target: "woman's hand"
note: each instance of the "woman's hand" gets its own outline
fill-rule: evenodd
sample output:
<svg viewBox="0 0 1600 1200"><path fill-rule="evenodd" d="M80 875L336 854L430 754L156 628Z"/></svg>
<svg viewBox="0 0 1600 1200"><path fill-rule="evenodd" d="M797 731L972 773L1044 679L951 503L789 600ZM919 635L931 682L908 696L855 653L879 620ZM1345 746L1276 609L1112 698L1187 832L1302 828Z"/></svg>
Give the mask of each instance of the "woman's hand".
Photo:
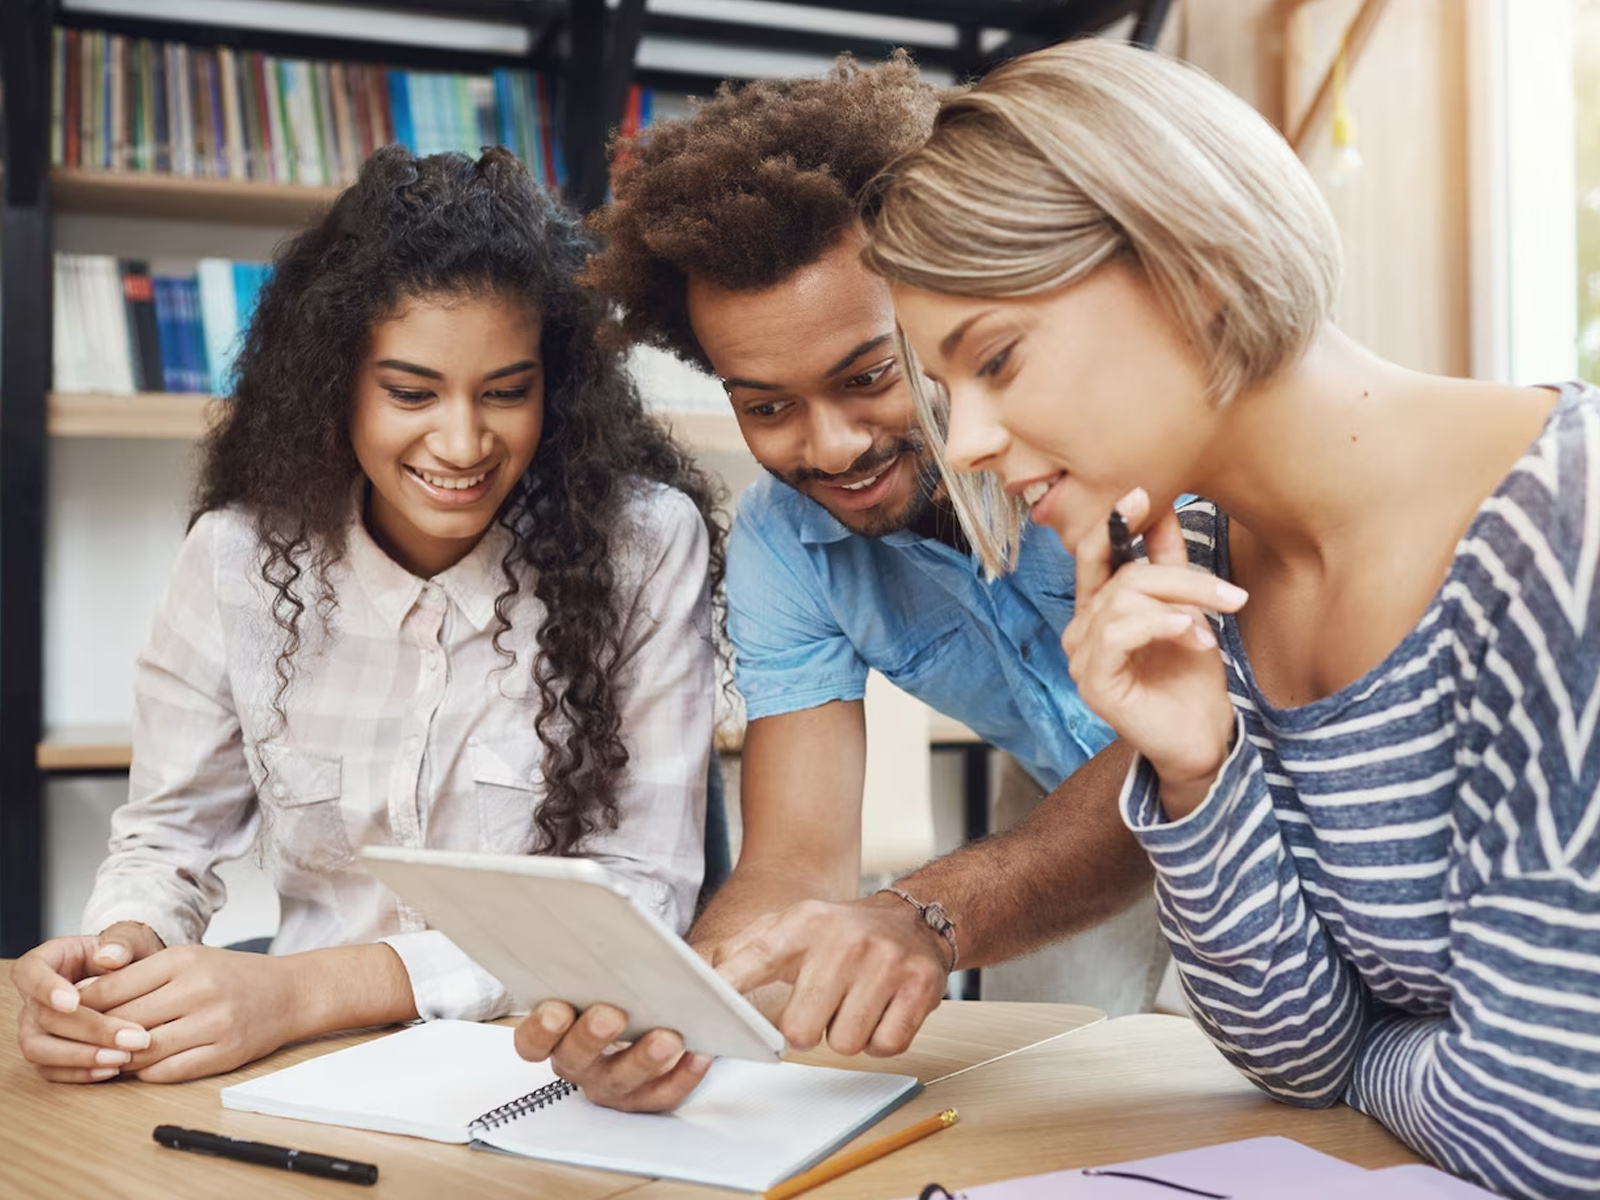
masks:
<svg viewBox="0 0 1600 1200"><path fill-rule="evenodd" d="M1230 583L1190 569L1177 514L1167 507L1150 522L1148 494L1137 488L1116 505L1133 530L1143 529L1148 561L1129 563L1112 573L1109 536L1103 522L1073 548L1077 571L1077 608L1061 642L1084 702L1150 761L1160 778L1162 803L1169 819L1185 817L1204 799L1228 753L1235 728L1220 652L1203 610L1237 612L1248 595Z"/></svg>
<svg viewBox="0 0 1600 1200"><path fill-rule="evenodd" d="M101 935L53 938L21 957L12 969L12 980L23 1002L18 1024L18 1044L24 1056L45 1079L58 1082L98 1082L117 1076L133 1054L150 1046L150 1034L135 1021L108 1016L81 1002L82 990L98 977L151 957L165 947L159 937L144 924L125 922L109 927Z"/></svg>
<svg viewBox="0 0 1600 1200"><path fill-rule="evenodd" d="M107 1020L148 1030L148 1046L134 1052L120 1071L150 1082L175 1082L228 1071L259 1058L301 1035L308 1008L298 990L295 957L281 958L196 945L168 948L118 971L92 980L80 987L83 1007L97 1010Z"/></svg>

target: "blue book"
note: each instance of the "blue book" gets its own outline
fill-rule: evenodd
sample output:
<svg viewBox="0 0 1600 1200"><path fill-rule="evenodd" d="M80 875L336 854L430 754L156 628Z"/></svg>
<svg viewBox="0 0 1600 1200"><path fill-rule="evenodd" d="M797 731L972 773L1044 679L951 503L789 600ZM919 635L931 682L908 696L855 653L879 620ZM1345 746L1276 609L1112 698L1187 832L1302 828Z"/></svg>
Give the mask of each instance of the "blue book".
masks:
<svg viewBox="0 0 1600 1200"><path fill-rule="evenodd" d="M162 388L168 392L180 392L184 390L180 360L177 303L174 293L175 279L156 275L152 280L162 369Z"/></svg>
<svg viewBox="0 0 1600 1200"><path fill-rule="evenodd" d="M247 336L260 293L270 275L270 264L234 262L233 273L235 296L235 309L239 332L236 344L241 346Z"/></svg>
<svg viewBox="0 0 1600 1200"><path fill-rule="evenodd" d="M210 392L210 372L208 367L198 280L191 276L179 280L183 321L183 334L187 355L186 368L187 390L196 393Z"/></svg>
<svg viewBox="0 0 1600 1200"><path fill-rule="evenodd" d="M391 110L391 116L395 140L411 149L415 154L417 146L409 100L408 72L390 69L387 73Z"/></svg>

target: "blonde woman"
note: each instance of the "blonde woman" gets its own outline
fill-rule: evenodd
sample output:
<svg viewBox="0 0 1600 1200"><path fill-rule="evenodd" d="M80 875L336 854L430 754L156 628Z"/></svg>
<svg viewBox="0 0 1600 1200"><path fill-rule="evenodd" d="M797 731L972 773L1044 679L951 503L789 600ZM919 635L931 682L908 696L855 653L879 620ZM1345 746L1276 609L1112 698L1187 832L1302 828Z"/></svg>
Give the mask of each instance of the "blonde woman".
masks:
<svg viewBox="0 0 1600 1200"><path fill-rule="evenodd" d="M871 204L869 262L891 280L903 332L948 404L948 464L1000 482L1004 496L956 476L967 514L1003 551L1023 503L1077 555L1078 610L1063 639L1084 699L1140 753L1121 794L1122 814L1155 863L1164 924L1198 1018L1220 1049L1258 1086L1291 1105L1354 1104L1439 1164L1514 1196L1567 1197L1600 1193L1600 755L1594 731L1600 702L1600 396L1583 385L1523 389L1421 375L1376 358L1330 323L1339 267L1337 232L1310 178L1276 134L1244 104L1195 70L1128 47L1082 41L1016 60L943 107L930 143L897 165ZM1114 568L1107 521L1115 508L1143 538L1149 559ZM1174 517L1171 503L1185 491L1207 498Z"/></svg>

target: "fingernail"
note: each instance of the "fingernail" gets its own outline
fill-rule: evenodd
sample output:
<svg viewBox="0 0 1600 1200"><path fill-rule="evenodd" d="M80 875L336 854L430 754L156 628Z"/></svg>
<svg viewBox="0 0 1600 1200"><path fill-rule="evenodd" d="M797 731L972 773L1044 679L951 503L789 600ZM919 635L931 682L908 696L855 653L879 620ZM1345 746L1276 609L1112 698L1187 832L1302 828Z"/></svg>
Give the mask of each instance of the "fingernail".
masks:
<svg viewBox="0 0 1600 1200"><path fill-rule="evenodd" d="M1201 647L1207 649L1214 648L1217 644L1217 640L1208 624L1202 622L1194 625L1195 639Z"/></svg>
<svg viewBox="0 0 1600 1200"><path fill-rule="evenodd" d="M553 1009L542 1009L538 1017L538 1025L548 1033L559 1033L566 1023L561 1013Z"/></svg>
<svg viewBox="0 0 1600 1200"><path fill-rule="evenodd" d="M79 1008L79 992L74 988L62 987L56 989L51 993L50 1000L51 1007L61 1013L73 1013Z"/></svg>
<svg viewBox="0 0 1600 1200"><path fill-rule="evenodd" d="M691 1074L702 1074L711 1066L712 1056L697 1053L692 1055L687 1069Z"/></svg>
<svg viewBox="0 0 1600 1200"><path fill-rule="evenodd" d="M125 1050L134 1051L148 1049L151 1040L149 1032L141 1029L124 1029L117 1032L114 1039L117 1046Z"/></svg>
<svg viewBox="0 0 1600 1200"><path fill-rule="evenodd" d="M89 1076L92 1080L99 1081L107 1080L120 1074L120 1069L113 1067L107 1068L97 1068L90 1071Z"/></svg>
<svg viewBox="0 0 1600 1200"><path fill-rule="evenodd" d="M681 1053L667 1038L662 1038L652 1042L648 1050L648 1057L654 1063L663 1065Z"/></svg>
<svg viewBox="0 0 1600 1200"><path fill-rule="evenodd" d="M1118 500L1115 507L1118 512L1126 517L1132 512L1136 512L1148 503L1148 498L1143 487L1137 487L1131 490Z"/></svg>
<svg viewBox="0 0 1600 1200"><path fill-rule="evenodd" d="M107 1065L121 1065L131 1060L131 1054L124 1050L119 1050L103 1048L96 1051L95 1058L96 1063Z"/></svg>
<svg viewBox="0 0 1600 1200"><path fill-rule="evenodd" d="M624 1031L626 1023L624 1018L613 1010L603 1010L592 1019L591 1029L595 1036L607 1039L613 1039L618 1036Z"/></svg>
<svg viewBox="0 0 1600 1200"><path fill-rule="evenodd" d="M1248 600L1248 592L1227 581L1219 580L1216 587L1216 593L1220 602L1229 606L1241 606Z"/></svg>
<svg viewBox="0 0 1600 1200"><path fill-rule="evenodd" d="M116 965L121 965L127 962L131 957L128 948L120 944L113 943L100 947L96 952L96 958L100 961Z"/></svg>

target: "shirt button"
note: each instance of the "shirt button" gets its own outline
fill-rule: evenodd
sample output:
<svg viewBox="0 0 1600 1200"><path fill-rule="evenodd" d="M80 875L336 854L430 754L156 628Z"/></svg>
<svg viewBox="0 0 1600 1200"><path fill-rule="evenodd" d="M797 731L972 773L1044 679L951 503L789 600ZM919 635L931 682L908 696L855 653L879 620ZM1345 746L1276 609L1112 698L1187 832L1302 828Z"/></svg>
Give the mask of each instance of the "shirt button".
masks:
<svg viewBox="0 0 1600 1200"><path fill-rule="evenodd" d="M271 792L276 798L281 800L287 798L287 787L280 781L273 784L271 788Z"/></svg>
<svg viewBox="0 0 1600 1200"><path fill-rule="evenodd" d="M1021 655L1024 661L1031 661L1031 656L1032 650L1030 641L1023 641L1020 648Z"/></svg>

